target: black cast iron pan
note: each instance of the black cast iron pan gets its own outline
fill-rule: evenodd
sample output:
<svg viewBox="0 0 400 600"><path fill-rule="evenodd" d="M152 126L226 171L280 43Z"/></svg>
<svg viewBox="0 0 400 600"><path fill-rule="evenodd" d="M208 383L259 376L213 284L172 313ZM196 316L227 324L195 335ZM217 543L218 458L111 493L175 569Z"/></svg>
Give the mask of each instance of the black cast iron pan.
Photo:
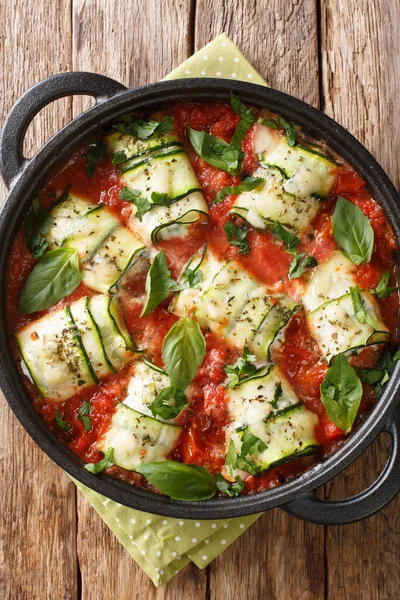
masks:
<svg viewBox="0 0 400 600"><path fill-rule="evenodd" d="M215 519L241 516L259 512L278 506L292 514L315 523L330 524L350 523L372 515L391 501L400 489L400 413L398 405L400 398L400 363L396 364L390 379L377 403L353 434L339 450L296 479L260 493L234 498L219 498L198 502L175 501L114 479L104 473L93 475L84 470L82 461L58 441L35 411L12 357L7 335L4 279L11 244L28 211L32 198L56 168L76 150L93 137L99 129L117 120L124 112L151 111L162 105L178 101L212 102L229 101L231 89L248 105L267 108L295 121L312 135L323 140L357 170L367 183L374 196L383 207L396 235L397 244L400 248L400 198L385 172L363 146L345 129L319 111L295 98L269 88L237 81L208 79L186 79L158 83L131 90L109 78L94 73L76 72L56 75L35 85L12 108L5 123L0 141L0 166L5 183L11 190L0 215L0 237L2 245L0 257L0 385L12 410L33 439L59 466L88 487L126 506L161 515L194 519ZM339 501L320 501L314 491L351 464L381 432L389 432L392 441L389 459L378 479L366 490L359 495ZM95 106L75 119L47 142L30 161L22 156L22 145L27 128L33 118L43 107L56 99L75 94L93 96L96 100Z"/></svg>

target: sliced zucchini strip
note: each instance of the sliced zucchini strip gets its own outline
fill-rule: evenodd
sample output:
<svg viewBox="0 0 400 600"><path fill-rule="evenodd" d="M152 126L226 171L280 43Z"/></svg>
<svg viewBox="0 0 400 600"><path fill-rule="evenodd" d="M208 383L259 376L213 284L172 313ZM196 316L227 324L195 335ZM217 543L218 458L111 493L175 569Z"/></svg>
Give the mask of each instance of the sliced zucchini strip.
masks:
<svg viewBox="0 0 400 600"><path fill-rule="evenodd" d="M106 140L108 144L109 152L112 154L119 152L124 152L127 161L131 159L143 156L149 153L161 150L172 146L177 147L182 145L176 135L163 133L154 135L146 140L140 140L131 135L115 132L107 137ZM122 165L125 163L119 163Z"/></svg>
<svg viewBox="0 0 400 600"><path fill-rule="evenodd" d="M125 338L130 336L123 325L114 300L104 295L90 298L83 298L67 306L25 326L16 333L16 337L24 363L33 382L43 396L59 401L64 401L81 389L99 382L102 378L116 370L120 369L134 358L132 343L128 346Z"/></svg>
<svg viewBox="0 0 400 600"><path fill-rule="evenodd" d="M266 151L262 157L262 161L272 166L276 166L284 171L287 179L283 186L286 192L302 197L314 194L320 197L324 197L328 196L335 182L337 165L329 159L314 151L298 144L290 147L287 142L286 137L283 137L277 147L270 152Z"/></svg>
<svg viewBox="0 0 400 600"><path fill-rule="evenodd" d="M69 307L77 329L81 338L87 356L92 368L95 372L98 379L102 378L116 371L106 353L101 335L98 327L90 311L89 306L90 298L86 297L73 303Z"/></svg>
<svg viewBox="0 0 400 600"><path fill-rule="evenodd" d="M85 199L69 193L67 199L55 205L50 212L53 222L50 230L46 237L46 240L52 249L63 245L64 240L70 236L75 228L79 220L97 206Z"/></svg>
<svg viewBox="0 0 400 600"><path fill-rule="evenodd" d="M268 446L261 452L257 452L246 459L260 472L275 466L289 462L296 459L315 454L319 447L315 433L315 429L319 421L317 415L310 411L302 404L297 404L272 416L265 421L259 421L248 428L252 433ZM235 432L232 436L237 452L240 453L242 445L242 432Z"/></svg>
<svg viewBox="0 0 400 600"><path fill-rule="evenodd" d="M228 397L228 409L232 422L227 431L227 447L232 439L239 456L242 451L242 439L244 432L248 431L261 440L267 446L245 458L257 472L300 457L315 453L318 447L318 443L315 436L315 428L319 421L317 416L300 403L293 389L278 366L267 367L235 388L225 390Z"/></svg>
<svg viewBox="0 0 400 600"><path fill-rule="evenodd" d="M118 310L116 300L103 295L97 295L89 299L88 305L90 312L98 327L103 343L105 351L114 369L118 371L128 362L132 359L135 351L134 345L124 324Z"/></svg>
<svg viewBox="0 0 400 600"><path fill-rule="evenodd" d="M239 263L233 260L227 261L215 276L210 286L200 298L195 308L194 315L199 324L212 330L229 339L229 332L234 328L237 318L243 310L249 295L254 293L257 285L256 281L247 275ZM251 332L251 326L247 330Z"/></svg>
<svg viewBox="0 0 400 600"><path fill-rule="evenodd" d="M69 194L68 198L54 207L51 212L54 220L52 228L46 238L51 248L62 246L69 246L77 249L79 253L81 262L83 281L87 286L102 293L115 293L122 278L136 261L144 250L144 244L103 205L97 205Z"/></svg>
<svg viewBox="0 0 400 600"><path fill-rule="evenodd" d="M252 338L248 344L249 350L255 355L260 358L268 357L271 344L273 343L279 333L288 322L290 318L298 306L288 298L281 297L279 303L273 305L264 315Z"/></svg>
<svg viewBox="0 0 400 600"><path fill-rule="evenodd" d="M339 251L334 251L330 256L327 261L321 263L314 269L308 282L307 289L302 298L302 302L306 311L312 311L328 301L341 297L349 292L350 287L355 286L357 282L356 276L358 267L348 259Z"/></svg>
<svg viewBox="0 0 400 600"><path fill-rule="evenodd" d="M162 148L152 148L150 152L144 154L136 155L127 162L120 166L122 180L128 188L138 191L150 204L154 204L149 211L139 218L137 214L137 208L133 204L130 222L131 230L146 243L157 243L158 238L165 239L176 237L185 237L188 233L191 224L208 218L209 211L203 196L201 188L190 162L183 148L177 145L169 146L164 144ZM166 194L169 202L167 206L160 205L154 202L153 193Z"/></svg>
<svg viewBox="0 0 400 600"><path fill-rule="evenodd" d="M149 416L140 413L125 404L119 403L111 421L111 425L104 437L97 445L98 449L105 453L109 448L114 448L114 461L116 465L127 470L134 470L140 465L148 462L165 460L174 448L180 436L182 428L168 423L164 423Z"/></svg>
<svg viewBox="0 0 400 600"><path fill-rule="evenodd" d="M80 259L83 264L91 259L97 250L116 228L119 224L119 219L115 218L104 206L100 205L95 207L76 221L75 226L70 234L63 240L62 245L74 248L79 252Z"/></svg>
<svg viewBox="0 0 400 600"><path fill-rule="evenodd" d="M285 298L276 299L271 296L267 287L251 276L247 272L236 260L220 261L209 248L203 248L190 259L183 272L188 269L201 272L202 277L195 287L183 290L170 303L170 311L183 317L185 309L190 312L203 328L207 328L223 337L236 348L243 349L246 345L260 359L267 358L270 345L279 331L287 322L296 306ZM180 281L184 281L185 277L181 275Z"/></svg>
<svg viewBox="0 0 400 600"><path fill-rule="evenodd" d="M82 350L82 343L77 330L68 311L68 306L60 310L50 314L21 328L15 335L21 352L22 358L30 374L32 380L38 389L42 396L59 401L65 400L76 393L81 389L96 383L87 355Z"/></svg>
<svg viewBox="0 0 400 600"><path fill-rule="evenodd" d="M360 291L366 311L378 321L379 325L378 331L371 325L367 323L363 324L358 322L356 318L350 294L346 294L337 299L326 302L313 311L306 315L308 326L313 336L317 341L322 353L328 362L336 355L369 345L390 341L390 334L386 326L381 320L376 302L368 292Z"/></svg>
<svg viewBox="0 0 400 600"><path fill-rule="evenodd" d="M320 206L320 200L310 195L306 196L294 195L286 192L284 188L284 179L281 172L275 167L268 166L259 168L255 171L254 176L264 179L263 183L252 191L244 192L238 196L230 212L244 218L249 224L258 229L264 230L278 223L299 231L305 230L314 218Z"/></svg>
<svg viewBox="0 0 400 600"><path fill-rule="evenodd" d="M118 225L98 249L91 259L85 262L83 272L83 282L89 287L103 293L113 293L117 291L120 280L144 253L144 245L134 236L130 230L123 226Z"/></svg>
<svg viewBox="0 0 400 600"><path fill-rule="evenodd" d="M227 407L235 429L244 426L248 427L253 425L270 417L274 413L285 409L289 406L298 404L299 401L294 391L284 376L281 370L278 366L274 366L268 365L252 377L245 380L239 385L233 388L226 388L225 393L228 399Z"/></svg>
<svg viewBox="0 0 400 600"><path fill-rule="evenodd" d="M182 318L185 313L185 309L192 311L199 300L204 293L209 287L216 273L220 271L224 264L224 261L220 261L208 248L207 246L203 246L198 252L191 257L185 266L178 283L185 283L187 278L183 275L188 268L195 272L201 271L201 281L195 287L185 289L175 295L170 304L170 311Z"/></svg>
<svg viewBox="0 0 400 600"><path fill-rule="evenodd" d="M123 403L133 409L145 415L153 416L149 406L163 388L169 387L170 383L168 376L160 369L154 365L154 367L148 362L140 361L136 361L131 369L132 373L132 377L129 382L127 395ZM156 418L164 422L164 420L157 416Z"/></svg>
<svg viewBox="0 0 400 600"><path fill-rule="evenodd" d="M310 225L320 206L319 200L328 196L336 180L337 164L315 150L296 144L290 148L284 133L256 124L253 136L254 148L259 157L260 167L253 175L263 179L263 183L252 191L242 193L237 198L231 211L245 219L254 227L263 230L278 223L301 232Z"/></svg>

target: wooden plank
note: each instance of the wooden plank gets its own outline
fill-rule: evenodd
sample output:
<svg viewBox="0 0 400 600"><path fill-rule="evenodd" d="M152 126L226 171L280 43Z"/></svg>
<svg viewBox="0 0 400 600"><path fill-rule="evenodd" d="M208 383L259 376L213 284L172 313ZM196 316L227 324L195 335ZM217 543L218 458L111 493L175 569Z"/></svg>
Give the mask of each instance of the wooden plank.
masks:
<svg viewBox="0 0 400 600"><path fill-rule="evenodd" d="M210 600L227 600L244 597L248 600L266 599L270 600L309 599L321 600L324 596L324 528L308 524L290 517L279 508L267 512L219 557L209 566L210 588Z"/></svg>
<svg viewBox="0 0 400 600"><path fill-rule="evenodd" d="M321 0L321 41L323 110L352 132L372 153L382 165L398 189L400 185L399 159L400 151L398 143L393 142L399 139L400 123L398 117L400 106L400 1L387 2L383 0L349 0L345 3L334 0Z"/></svg>
<svg viewBox="0 0 400 600"><path fill-rule="evenodd" d="M296 96L314 105L319 106L318 59L318 45L316 5L314 1L282 0L227 0L223 3L216 0L198 0L196 7L195 49L197 50L224 31L238 46L246 57L272 87Z"/></svg>
<svg viewBox="0 0 400 600"><path fill-rule="evenodd" d="M6 600L38 600L54 598L68 600L75 600L78 594L77 583L75 487L64 473L52 463L27 435L1 396L0 405L0 478L2 491L0 505L0 527L2 532L0 554L0 597ZM0 20L2 27L0 42L0 87L2 91L1 122L17 98L31 85L55 72L70 70L70 26L69 3L58 0L51 3L44 0L21 0L18 5L10 0L0 4ZM71 101L63 100L43 111L28 131L25 149L30 154L71 118ZM5 185L1 184L1 199L6 197Z"/></svg>
<svg viewBox="0 0 400 600"><path fill-rule="evenodd" d="M191 44L191 28L190 24L191 4L189 0L150 1L146 2L123 0L116 2L75 0L73 16L74 30L74 49L73 60L75 69L94 71L108 75L131 87L159 80L189 56ZM136 564L93 510L84 500L80 498L78 506L78 552L82 581L82 600L89 600L93 598L144 599L171 599L199 600L206 597L206 574L192 565L163 588L156 590L147 576ZM88 103L74 100L74 112L80 112Z"/></svg>
<svg viewBox="0 0 400 600"><path fill-rule="evenodd" d="M247 0L239 3L231 1L222 3L215 0L198 0L196 10L195 50L199 49L222 31L226 32L263 76L272 86L297 96L319 107L319 96L316 5L311 2L295 2ZM256 600L260 598L316 600L324 597L324 528L303 523L277 509L266 513L241 538L209 566L210 588L210 598L216 600L232 598L245 592L247 600Z"/></svg>
<svg viewBox="0 0 400 600"><path fill-rule="evenodd" d="M400 577L398 566L400 558L399 540L400 532L400 498L397 498L394 502L379 513L368 519L358 523L341 527L328 527L326 541L327 589L327 600L351 600L356 597L365 600L395 600L398 596ZM379 474L385 463L390 443L387 435L374 443L363 456L341 475L326 486L326 498L331 499L345 498L360 492L373 482Z"/></svg>
<svg viewBox="0 0 400 600"><path fill-rule="evenodd" d="M95 598L125 600L201 600L206 598L206 571L198 569L192 564L171 580L166 586L156 589L146 574L134 561L82 495L78 495L78 551L82 581L81 600L91 600Z"/></svg>
<svg viewBox="0 0 400 600"><path fill-rule="evenodd" d="M395 184L399 187L399 172L400 148L392 141L399 139L400 127L398 116L400 108L400 50L398 42L400 31L400 4L398 0L388 3L383 0L337 2L333 0L323 0L321 8L322 70L323 109L355 134L372 152L388 172ZM398 597L400 579L398 566L400 555L398 540L400 525L399 515L400 499L396 500L381 513L359 524L338 528L328 528L326 545L327 583L327 597L336 600L355 598L370 600L377 598L393 599ZM328 498L343 498L362 490L377 477L386 459L387 440L379 439L368 452L343 475L335 479L327 489Z"/></svg>
<svg viewBox="0 0 400 600"><path fill-rule="evenodd" d="M190 21L191 13L191 0L147 0L143 3L139 0L119 0L113 3L106 0L92 1L74 0L73 19L73 69L78 70L86 70L108 75L130 87L135 87L160 80L190 55L192 46ZM74 110L76 115L91 104L87 101L82 102L75 99Z"/></svg>

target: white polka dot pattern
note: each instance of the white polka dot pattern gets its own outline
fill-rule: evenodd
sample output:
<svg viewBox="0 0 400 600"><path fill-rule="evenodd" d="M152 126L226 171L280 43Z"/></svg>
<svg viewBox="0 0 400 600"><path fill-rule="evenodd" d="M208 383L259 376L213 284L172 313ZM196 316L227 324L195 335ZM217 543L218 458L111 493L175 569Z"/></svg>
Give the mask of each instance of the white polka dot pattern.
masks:
<svg viewBox="0 0 400 600"><path fill-rule="evenodd" d="M163 585L183 568L191 560L200 568L204 568L230 544L242 534L247 527L261 515L254 515L239 519L215 521L202 521L180 520L152 515L130 509L101 496L95 492L76 482L81 491L131 555L150 577L156 586ZM166 79L172 79L190 77L214 77L241 80L266 86L265 82L224 33L171 73Z"/></svg>

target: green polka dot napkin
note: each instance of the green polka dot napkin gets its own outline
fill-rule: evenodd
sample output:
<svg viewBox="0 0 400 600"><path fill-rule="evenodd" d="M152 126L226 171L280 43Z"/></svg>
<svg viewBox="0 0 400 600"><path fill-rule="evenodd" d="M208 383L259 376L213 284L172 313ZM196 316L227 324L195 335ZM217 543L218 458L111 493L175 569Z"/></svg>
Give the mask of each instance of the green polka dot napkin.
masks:
<svg viewBox="0 0 400 600"><path fill-rule="evenodd" d="M192 560L199 568L204 568L246 530L260 515L254 515L241 518L211 521L182 520L158 516L125 507L95 492L75 481L76 485L130 554L151 579L157 587L163 585ZM168 75L165 79L174 79L190 77L216 77L238 79L263 85L267 85L228 37L223 33Z"/></svg>

